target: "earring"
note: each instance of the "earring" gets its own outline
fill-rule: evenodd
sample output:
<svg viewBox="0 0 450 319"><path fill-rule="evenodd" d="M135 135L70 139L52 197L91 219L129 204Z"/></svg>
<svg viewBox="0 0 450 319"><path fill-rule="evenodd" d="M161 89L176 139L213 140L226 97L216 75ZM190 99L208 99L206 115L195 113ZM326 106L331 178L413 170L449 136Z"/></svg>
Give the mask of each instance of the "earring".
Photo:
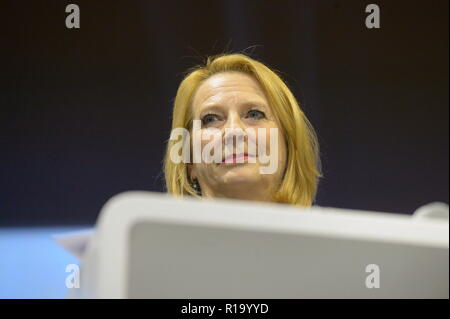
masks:
<svg viewBox="0 0 450 319"><path fill-rule="evenodd" d="M194 179L192 183L192 186L198 195L201 195L201 190L200 185L197 179Z"/></svg>

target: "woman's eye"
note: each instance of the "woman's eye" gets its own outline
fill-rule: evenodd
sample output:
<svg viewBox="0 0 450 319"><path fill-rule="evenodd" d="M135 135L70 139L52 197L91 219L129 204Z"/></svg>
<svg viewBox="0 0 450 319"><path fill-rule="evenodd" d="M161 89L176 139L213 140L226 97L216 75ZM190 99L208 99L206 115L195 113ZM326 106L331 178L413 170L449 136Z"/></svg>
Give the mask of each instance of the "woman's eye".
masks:
<svg viewBox="0 0 450 319"><path fill-rule="evenodd" d="M247 113L247 117L254 119L261 119L265 118L265 116L264 112L257 110L251 110Z"/></svg>
<svg viewBox="0 0 450 319"><path fill-rule="evenodd" d="M217 115L213 114L209 114L205 115L202 119L202 123L203 125L207 125L217 120L218 119Z"/></svg>

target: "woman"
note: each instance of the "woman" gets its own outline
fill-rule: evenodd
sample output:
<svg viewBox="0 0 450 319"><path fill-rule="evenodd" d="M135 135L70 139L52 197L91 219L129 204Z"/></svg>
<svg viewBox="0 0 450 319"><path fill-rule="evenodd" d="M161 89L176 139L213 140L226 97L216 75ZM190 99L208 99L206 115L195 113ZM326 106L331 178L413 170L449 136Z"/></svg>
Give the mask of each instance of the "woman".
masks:
<svg viewBox="0 0 450 319"><path fill-rule="evenodd" d="M183 162L174 162L170 155L177 141L171 138L168 143L164 164L165 179L168 192L177 196L191 195L195 197L212 198L226 198L285 203L310 207L314 201L321 172L318 141L314 130L290 90L277 74L261 63L243 54L224 54L208 58L205 65L192 68L180 84L174 103L172 129L183 128L192 133L196 123L200 123L199 132L204 133L213 129L220 133L220 140L225 143L232 135L228 132L252 130L256 133L255 142L266 140L275 141L276 147L271 144L270 154L277 154L276 169L270 173L262 173L262 156L234 150L228 156L220 154L222 161L212 163L200 161ZM248 134L243 140L247 151L251 140ZM205 149L207 141L201 139L201 149ZM189 134L189 139L196 135Z"/></svg>

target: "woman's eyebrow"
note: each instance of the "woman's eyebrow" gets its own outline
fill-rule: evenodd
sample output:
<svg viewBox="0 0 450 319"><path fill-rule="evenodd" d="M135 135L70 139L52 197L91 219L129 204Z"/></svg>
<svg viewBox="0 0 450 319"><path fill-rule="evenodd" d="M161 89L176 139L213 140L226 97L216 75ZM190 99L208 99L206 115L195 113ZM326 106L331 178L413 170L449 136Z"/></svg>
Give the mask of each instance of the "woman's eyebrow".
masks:
<svg viewBox="0 0 450 319"><path fill-rule="evenodd" d="M223 107L219 104L213 103L209 104L200 106L199 111L200 114L204 113L206 111L221 109Z"/></svg>
<svg viewBox="0 0 450 319"><path fill-rule="evenodd" d="M242 105L247 106L257 106L265 108L267 108L267 104L265 102L261 101L250 101L245 103Z"/></svg>
<svg viewBox="0 0 450 319"><path fill-rule="evenodd" d="M267 107L267 103L261 100L247 100L238 104L241 106L254 106ZM221 108L225 105L223 103L211 102L212 103L201 104L200 107L201 110L208 109L217 108Z"/></svg>

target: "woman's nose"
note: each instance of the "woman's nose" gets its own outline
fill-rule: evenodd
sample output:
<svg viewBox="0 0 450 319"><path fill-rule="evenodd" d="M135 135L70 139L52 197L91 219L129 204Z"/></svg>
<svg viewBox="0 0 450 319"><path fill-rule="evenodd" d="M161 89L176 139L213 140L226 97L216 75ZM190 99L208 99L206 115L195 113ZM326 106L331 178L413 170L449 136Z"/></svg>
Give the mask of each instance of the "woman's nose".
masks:
<svg viewBox="0 0 450 319"><path fill-rule="evenodd" d="M229 141L229 142L233 143L231 139L237 138L235 139L239 140L241 139L241 137L245 137L245 131L246 127L245 125L241 120L238 114L237 113L233 113L228 116L228 117L226 122L223 128L224 130L223 134L224 136L225 143Z"/></svg>
<svg viewBox="0 0 450 319"><path fill-rule="evenodd" d="M242 121L238 113L236 112L232 112L228 115L227 120L223 128L225 129L234 130L238 130L240 129L245 130L245 125Z"/></svg>

